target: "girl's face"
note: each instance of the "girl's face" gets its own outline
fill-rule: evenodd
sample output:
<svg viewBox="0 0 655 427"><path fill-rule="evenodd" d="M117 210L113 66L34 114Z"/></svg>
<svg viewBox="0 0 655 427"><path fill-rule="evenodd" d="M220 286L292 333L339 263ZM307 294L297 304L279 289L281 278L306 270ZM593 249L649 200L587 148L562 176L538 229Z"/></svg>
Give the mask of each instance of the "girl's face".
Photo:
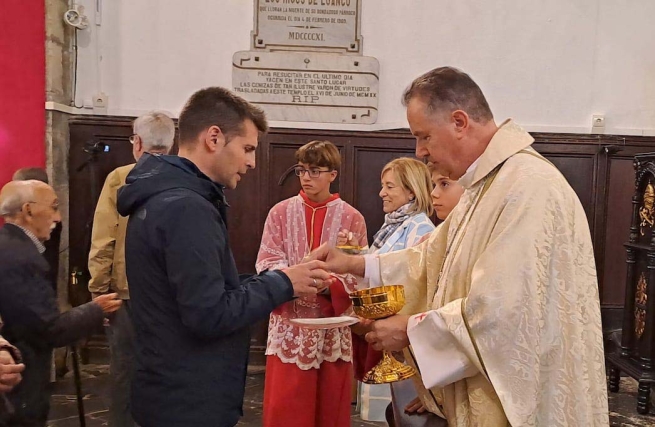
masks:
<svg viewBox="0 0 655 427"><path fill-rule="evenodd" d="M444 220L450 213L458 203L460 198L464 191L464 188L456 181L450 179L434 170L431 175L431 176L434 187L431 193L432 202L437 216L440 220Z"/></svg>

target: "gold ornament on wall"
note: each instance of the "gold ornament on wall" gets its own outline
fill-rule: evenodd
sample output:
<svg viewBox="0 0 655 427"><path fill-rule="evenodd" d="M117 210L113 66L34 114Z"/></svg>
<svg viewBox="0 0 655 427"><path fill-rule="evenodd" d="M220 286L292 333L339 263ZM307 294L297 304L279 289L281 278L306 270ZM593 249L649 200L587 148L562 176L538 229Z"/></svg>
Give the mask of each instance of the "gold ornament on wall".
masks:
<svg viewBox="0 0 655 427"><path fill-rule="evenodd" d="M644 273L642 273L640 277L637 285L637 289L635 295L635 303L642 306L646 305L648 296L647 295L647 287L648 285ZM645 328L645 323L646 313L645 309L638 306L636 306L634 311L635 321L635 333L637 338L641 338Z"/></svg>
<svg viewBox="0 0 655 427"><path fill-rule="evenodd" d="M640 305L645 305L647 302L647 282L644 273L642 273L639 279L635 296L635 302Z"/></svg>
<svg viewBox="0 0 655 427"><path fill-rule="evenodd" d="M645 320L646 314L645 310L638 308L635 311L635 333L637 338L640 339L645 329Z"/></svg>
<svg viewBox="0 0 655 427"><path fill-rule="evenodd" d="M641 220L640 227L641 227L640 232L643 237L644 234L644 227L652 227L655 222L655 214L654 210L655 202L655 189L652 184L649 182L644 192L643 197L643 204L639 211L639 215Z"/></svg>

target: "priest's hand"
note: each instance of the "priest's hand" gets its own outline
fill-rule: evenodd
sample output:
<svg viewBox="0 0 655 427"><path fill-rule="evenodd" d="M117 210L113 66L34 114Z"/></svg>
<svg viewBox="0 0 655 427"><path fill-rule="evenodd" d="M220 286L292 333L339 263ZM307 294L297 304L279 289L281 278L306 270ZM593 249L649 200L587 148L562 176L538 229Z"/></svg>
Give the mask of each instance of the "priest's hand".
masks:
<svg viewBox="0 0 655 427"><path fill-rule="evenodd" d="M368 333L372 331L372 326L374 322L373 320L367 319L357 316L360 322L351 326L351 332L359 336L364 336Z"/></svg>
<svg viewBox="0 0 655 427"><path fill-rule="evenodd" d="M372 326L372 331L365 335L366 341L372 344L372 347L376 350L399 351L409 346L410 344L407 333L407 327L410 316L406 315L396 315L386 319L375 321Z"/></svg>
<svg viewBox="0 0 655 427"><path fill-rule="evenodd" d="M355 255L348 255L336 248L324 243L308 255L305 259L306 261L317 260L324 261L328 270L337 274L348 274L348 273L364 277L365 271L365 262L363 256Z"/></svg>

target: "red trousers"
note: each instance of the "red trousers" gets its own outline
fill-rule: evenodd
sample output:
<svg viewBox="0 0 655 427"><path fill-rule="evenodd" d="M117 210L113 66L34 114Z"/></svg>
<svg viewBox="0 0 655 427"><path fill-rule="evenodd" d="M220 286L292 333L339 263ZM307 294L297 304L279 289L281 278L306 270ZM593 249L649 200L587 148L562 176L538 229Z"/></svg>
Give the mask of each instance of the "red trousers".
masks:
<svg viewBox="0 0 655 427"><path fill-rule="evenodd" d="M263 410L263 427L351 427L351 387L353 379L352 364L341 360L334 362L323 362L319 369L301 370L296 364L283 363L277 356L267 356Z"/></svg>

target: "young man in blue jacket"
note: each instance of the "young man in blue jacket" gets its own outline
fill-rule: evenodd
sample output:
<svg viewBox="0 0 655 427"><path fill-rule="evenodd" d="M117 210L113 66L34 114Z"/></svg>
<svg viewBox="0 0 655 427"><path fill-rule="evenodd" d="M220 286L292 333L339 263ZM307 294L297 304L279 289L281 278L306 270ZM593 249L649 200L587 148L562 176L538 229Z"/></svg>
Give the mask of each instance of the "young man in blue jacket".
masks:
<svg viewBox="0 0 655 427"><path fill-rule="evenodd" d="M179 156L144 155L127 178L127 184L118 192L118 212L129 217L126 239L126 266L131 295L136 341L136 371L132 385L132 410L135 421L142 427L234 426L241 415L249 347L249 326L268 317L275 307L297 296L310 295L329 285L330 276L323 268L323 262L307 263L281 270L267 271L241 283L230 248L226 222L227 205L222 188L234 189L244 173L255 167L255 153L259 136L267 130L266 118L261 110L223 88L213 87L198 91L189 99L179 117Z"/></svg>

